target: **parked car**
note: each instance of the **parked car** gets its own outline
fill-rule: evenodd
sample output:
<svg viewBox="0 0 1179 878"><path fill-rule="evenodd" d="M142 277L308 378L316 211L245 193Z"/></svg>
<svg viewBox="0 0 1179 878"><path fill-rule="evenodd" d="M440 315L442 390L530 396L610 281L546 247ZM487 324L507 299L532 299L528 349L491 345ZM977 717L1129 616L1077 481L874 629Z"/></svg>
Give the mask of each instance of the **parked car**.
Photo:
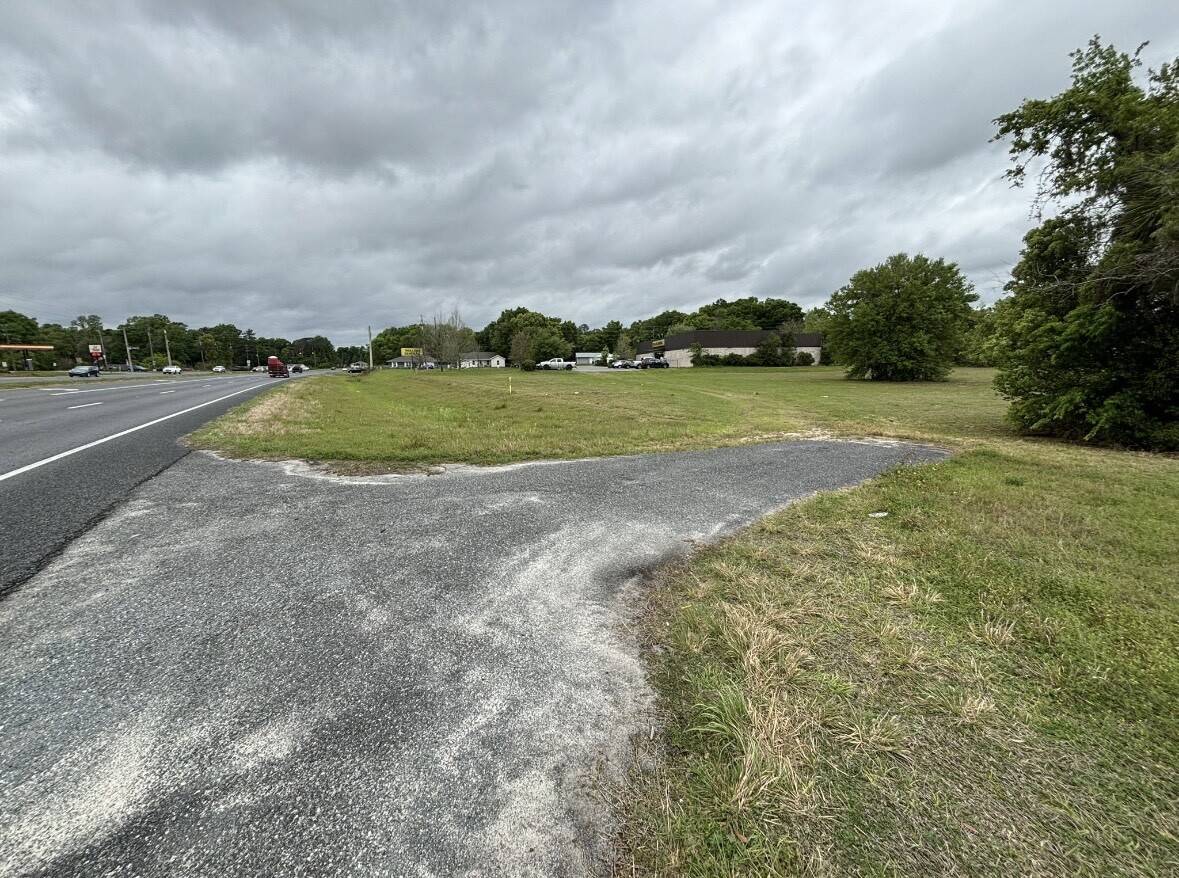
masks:
<svg viewBox="0 0 1179 878"><path fill-rule="evenodd" d="M570 361L565 361L563 358L557 357L536 364L537 370L570 370L574 369L576 364Z"/></svg>
<svg viewBox="0 0 1179 878"><path fill-rule="evenodd" d="M626 359L618 359L609 364L609 368L616 369L632 369L636 367L634 361Z"/></svg>
<svg viewBox="0 0 1179 878"><path fill-rule="evenodd" d="M67 374L72 377L99 377L100 371L98 367L93 365L78 365L68 370Z"/></svg>
<svg viewBox="0 0 1179 878"><path fill-rule="evenodd" d="M170 365L166 366L161 370L163 374L174 374L176 375L181 374L181 367L177 365Z"/></svg>
<svg viewBox="0 0 1179 878"><path fill-rule="evenodd" d="M355 374L363 373L367 371L367 364L359 361L350 364L345 371Z"/></svg>
<svg viewBox="0 0 1179 878"><path fill-rule="evenodd" d="M226 372L226 368L221 365L217 365L212 368L212 372L217 373L222 373Z"/></svg>
<svg viewBox="0 0 1179 878"><path fill-rule="evenodd" d="M669 368L670 366L666 359L652 356L643 356L638 362L637 367L641 369L658 368Z"/></svg>

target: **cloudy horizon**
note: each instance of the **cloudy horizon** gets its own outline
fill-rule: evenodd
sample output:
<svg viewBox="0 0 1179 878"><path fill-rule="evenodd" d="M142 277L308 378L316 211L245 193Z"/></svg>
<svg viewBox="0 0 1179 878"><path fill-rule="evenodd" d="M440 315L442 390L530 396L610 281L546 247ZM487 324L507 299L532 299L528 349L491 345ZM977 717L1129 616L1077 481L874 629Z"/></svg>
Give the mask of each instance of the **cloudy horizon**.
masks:
<svg viewBox="0 0 1179 878"><path fill-rule="evenodd" d="M902 251L956 262L988 303L998 298L1030 226L1031 191L1010 189L1006 144L990 142L994 117L1068 87L1072 52L1096 34L1126 53L1148 40L1147 67L1179 57L1179 21L1172 2L899 2L882 11L866 0L827 3L541 0L431 5L375 0L332 1L118 0L101 6L32 0L0 7L0 304L49 324L96 312L112 327L135 315L165 314L192 327L229 323L272 337L326 336L338 345L363 344L367 333L457 309L476 330L518 305L593 327L750 295L820 305L855 273Z"/></svg>

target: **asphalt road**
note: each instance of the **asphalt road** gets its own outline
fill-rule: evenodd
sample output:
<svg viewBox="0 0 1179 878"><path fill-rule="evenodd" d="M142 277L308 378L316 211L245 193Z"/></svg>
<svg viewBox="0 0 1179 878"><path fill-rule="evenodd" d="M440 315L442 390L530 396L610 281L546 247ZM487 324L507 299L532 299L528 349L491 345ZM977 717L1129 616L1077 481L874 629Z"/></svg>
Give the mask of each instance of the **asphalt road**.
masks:
<svg viewBox="0 0 1179 878"><path fill-rule="evenodd" d="M703 452L448 471L436 476L332 479L288 465L231 462L195 452L147 483L0 605L0 874L59 876L267 875L564 876L599 870L610 817L594 789L627 765L630 734L646 732L652 697L626 625L639 573L810 493L856 483L894 465L941 459L937 450L903 445L806 441Z"/></svg>
<svg viewBox="0 0 1179 878"><path fill-rule="evenodd" d="M14 588L126 496L136 486L165 469L188 452L177 439L273 384L265 375L218 375L135 380L79 379L67 386L36 388L0 388L0 597Z"/></svg>

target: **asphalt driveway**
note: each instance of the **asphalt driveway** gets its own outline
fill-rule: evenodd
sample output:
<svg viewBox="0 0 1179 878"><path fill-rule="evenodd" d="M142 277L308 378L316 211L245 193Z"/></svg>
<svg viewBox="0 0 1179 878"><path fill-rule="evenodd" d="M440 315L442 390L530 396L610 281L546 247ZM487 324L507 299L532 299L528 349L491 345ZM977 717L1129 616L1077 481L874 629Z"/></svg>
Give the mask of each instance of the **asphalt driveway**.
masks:
<svg viewBox="0 0 1179 878"><path fill-rule="evenodd" d="M338 479L318 477L296 465L250 464L194 453L137 490L126 503L0 604L0 875L585 875L598 868L610 820L592 787L628 761L628 736L646 726L652 695L624 624L638 572L801 497L866 479L893 465L941 459L939 450L904 445L806 441L692 453L456 470L433 476Z"/></svg>

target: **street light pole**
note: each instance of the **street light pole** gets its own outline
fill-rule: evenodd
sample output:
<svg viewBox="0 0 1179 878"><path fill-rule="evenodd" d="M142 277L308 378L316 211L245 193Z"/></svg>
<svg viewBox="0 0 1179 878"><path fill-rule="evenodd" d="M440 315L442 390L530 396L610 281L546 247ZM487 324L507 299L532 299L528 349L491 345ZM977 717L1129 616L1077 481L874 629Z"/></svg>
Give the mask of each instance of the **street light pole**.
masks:
<svg viewBox="0 0 1179 878"><path fill-rule="evenodd" d="M172 364L168 336L166 328L163 330L166 349L168 364L170 367Z"/></svg>

